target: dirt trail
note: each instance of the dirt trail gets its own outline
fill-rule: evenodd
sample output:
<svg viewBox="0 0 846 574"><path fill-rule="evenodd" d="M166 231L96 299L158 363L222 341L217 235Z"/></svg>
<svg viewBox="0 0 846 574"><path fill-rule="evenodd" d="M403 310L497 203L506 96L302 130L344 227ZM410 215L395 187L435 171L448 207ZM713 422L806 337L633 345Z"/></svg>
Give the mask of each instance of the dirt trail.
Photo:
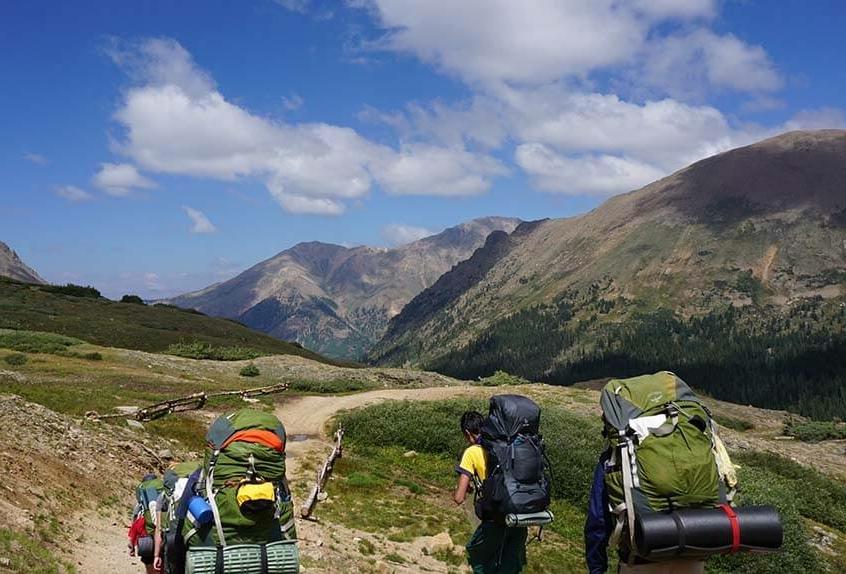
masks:
<svg viewBox="0 0 846 574"><path fill-rule="evenodd" d="M301 463L309 461L312 467L318 465L331 448L322 431L327 422L341 410L357 408L387 400L435 400L470 394L478 389L460 386L415 389L381 390L342 396L307 396L293 397L277 409L275 413L285 424L290 440L288 446L288 475L291 481L312 484L311 472L303 469ZM143 573L143 568L138 558L128 558L126 547L126 528L121 517L90 514L83 518L85 534L69 557L81 574L126 574ZM354 541L358 539L372 539L371 535L336 525L299 521L297 526L303 555L322 565L318 567L303 568L303 572L319 572L323 573L346 572L351 559L359 557ZM418 563L412 566L383 565L371 571L390 573L446 572L446 565L431 558L422 556L420 544L391 544L391 551L401 555L414 555ZM337 538L349 541L349 547L331 541ZM126 506L131 505L131 500L127 499Z"/></svg>

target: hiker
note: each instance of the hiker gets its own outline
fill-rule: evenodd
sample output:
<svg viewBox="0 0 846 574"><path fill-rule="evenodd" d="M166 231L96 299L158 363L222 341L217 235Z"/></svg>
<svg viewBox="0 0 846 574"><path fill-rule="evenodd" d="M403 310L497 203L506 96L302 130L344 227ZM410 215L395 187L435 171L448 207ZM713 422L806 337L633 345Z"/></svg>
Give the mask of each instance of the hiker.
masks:
<svg viewBox="0 0 846 574"><path fill-rule="evenodd" d="M162 486L162 481L154 474L146 474L136 489L136 497L137 503L133 511L133 515L128 534L129 556L138 556L145 567L146 574L155 574L162 570L154 565L154 552L155 544L153 536L157 528L156 523L157 513L156 506Z"/></svg>
<svg viewBox="0 0 846 574"><path fill-rule="evenodd" d="M730 504L737 485L736 471L720 438L709 410L683 381L670 371L625 379L612 379L604 387L601 397L603 434L609 442L595 469L584 530L586 563L590 574L605 574L608 568L607 548L616 549L620 558L619 573L669 574L700 574L705 572L705 561L709 555L749 550L774 551L781 546L782 530L777 512L770 507L735 508ZM745 523L739 520L738 515L749 517Z"/></svg>
<svg viewBox="0 0 846 574"><path fill-rule="evenodd" d="M523 527L507 528L501 517L481 516L477 504L477 515L481 521L466 546L468 561L474 574L517 574L521 572L526 563L526 545L528 528ZM457 505L463 504L471 488L475 490L475 497L479 497L483 483L487 477L487 456L480 443L484 418L481 413L474 411L466 411L460 419L460 428L468 445L464 451L456 470L459 476L453 499Z"/></svg>

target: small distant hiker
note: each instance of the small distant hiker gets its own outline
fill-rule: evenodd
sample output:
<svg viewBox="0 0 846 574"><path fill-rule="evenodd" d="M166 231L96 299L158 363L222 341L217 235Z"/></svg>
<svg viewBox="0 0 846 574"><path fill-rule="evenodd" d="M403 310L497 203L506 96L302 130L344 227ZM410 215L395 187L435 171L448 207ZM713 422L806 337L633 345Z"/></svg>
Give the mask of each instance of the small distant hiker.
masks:
<svg viewBox="0 0 846 574"><path fill-rule="evenodd" d="M482 520L466 546L469 563L474 574L519 574L527 563L526 550L529 524L542 526L552 521L552 514L548 512L549 500L549 483L546 472L543 444L538 431L540 410L529 398L513 395L500 395L492 398L488 418L475 411L464 412L460 421L460 428L468 445L455 469L459 476L454 498L456 504L463 504L471 487L474 491L476 516Z"/></svg>
<svg viewBox="0 0 846 574"><path fill-rule="evenodd" d="M129 556L138 556L145 567L146 574L156 574L162 570L154 565L155 549L154 535L158 516L157 507L159 496L163 489L163 482L154 474L146 474L136 489L136 505L133 511L131 523L128 534Z"/></svg>
<svg viewBox="0 0 846 574"><path fill-rule="evenodd" d="M733 507L732 500L737 484L736 471L721 440L710 412L687 385L673 373L666 371L627 379L611 379L603 389L600 401L608 446L595 469L584 531L587 567L590 574L605 574L608 569L608 547L618 552L620 573L667 574L703 574L708 556L749 550L776 551L782 543L782 527L777 512L771 507Z"/></svg>

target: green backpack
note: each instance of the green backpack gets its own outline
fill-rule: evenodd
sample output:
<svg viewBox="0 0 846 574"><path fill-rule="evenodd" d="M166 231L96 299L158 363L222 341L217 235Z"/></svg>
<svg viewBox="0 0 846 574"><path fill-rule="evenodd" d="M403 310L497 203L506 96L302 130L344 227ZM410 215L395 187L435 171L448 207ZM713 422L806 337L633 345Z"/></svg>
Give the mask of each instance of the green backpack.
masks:
<svg viewBox="0 0 846 574"><path fill-rule="evenodd" d="M685 382L670 371L626 379L613 379L605 385L600 400L611 457L606 469L605 482L612 513L617 516L617 525L608 544L613 547L622 542L632 560L637 551L634 538L635 515L694 507L713 507L730 502L736 485L734 472L710 412ZM627 540L621 540L624 531L628 532Z"/></svg>
<svg viewBox="0 0 846 574"><path fill-rule="evenodd" d="M186 544L190 547L223 547L241 544L265 544L278 541L296 539L293 504L285 475L285 456L286 434L282 423L272 414L256 410L244 409L216 419L206 435L207 445L202 473L196 490L207 499L214 515L214 521L209 525L195 528L186 522L184 530Z"/></svg>
<svg viewBox="0 0 846 574"><path fill-rule="evenodd" d="M162 480L152 475L148 475L136 488L136 505L133 514L133 521L143 514L148 533L152 535L152 530L156 523L157 502L160 494L164 489L164 484Z"/></svg>

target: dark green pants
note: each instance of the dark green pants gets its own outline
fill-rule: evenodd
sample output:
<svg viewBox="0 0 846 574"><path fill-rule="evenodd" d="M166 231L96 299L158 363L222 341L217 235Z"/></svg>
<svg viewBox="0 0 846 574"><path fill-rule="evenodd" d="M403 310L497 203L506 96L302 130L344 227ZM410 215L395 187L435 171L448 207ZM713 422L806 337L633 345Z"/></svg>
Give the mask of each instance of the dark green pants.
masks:
<svg viewBox="0 0 846 574"><path fill-rule="evenodd" d="M519 574L526 563L526 552L527 528L511 528L490 522L483 522L478 527L466 546L468 560L474 574Z"/></svg>

